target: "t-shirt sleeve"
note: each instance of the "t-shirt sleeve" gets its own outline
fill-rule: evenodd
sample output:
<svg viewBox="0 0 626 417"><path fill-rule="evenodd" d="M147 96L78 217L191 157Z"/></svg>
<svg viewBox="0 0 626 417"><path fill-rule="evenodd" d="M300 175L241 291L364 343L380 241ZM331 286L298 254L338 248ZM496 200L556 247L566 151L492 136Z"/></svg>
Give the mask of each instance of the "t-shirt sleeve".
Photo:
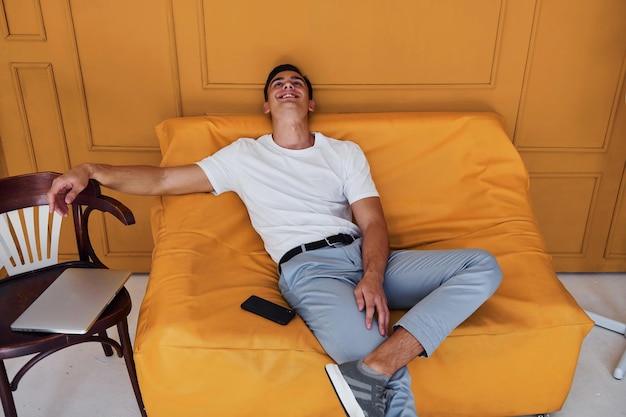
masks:
<svg viewBox="0 0 626 417"><path fill-rule="evenodd" d="M350 157L346 166L346 179L344 187L344 193L349 203L352 204L361 199L371 197L378 197L379 195L374 182L371 176L369 164L362 150L357 144L354 143L350 153Z"/></svg>
<svg viewBox="0 0 626 417"><path fill-rule="evenodd" d="M220 150L196 163L203 171L211 183L214 189L213 194L218 195L228 191L232 191L234 178L231 176L231 169L236 160L236 155L238 151L238 142L236 141Z"/></svg>

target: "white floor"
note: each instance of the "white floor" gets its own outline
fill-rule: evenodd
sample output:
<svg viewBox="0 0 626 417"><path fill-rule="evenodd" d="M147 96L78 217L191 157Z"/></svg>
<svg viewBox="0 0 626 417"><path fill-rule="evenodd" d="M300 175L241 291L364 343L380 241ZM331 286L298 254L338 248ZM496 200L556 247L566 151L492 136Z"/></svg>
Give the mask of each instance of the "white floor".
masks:
<svg viewBox="0 0 626 417"><path fill-rule="evenodd" d="M87 343L60 351L42 361L27 373L14 395L19 417L136 417L140 416L123 360L115 356L110 358L105 357L100 346L94 343ZM613 370L626 347L626 338L619 334L595 327L584 341L580 360L571 392L562 410L551 414L552 417L617 417L626 416L626 379L620 381L612 377ZM602 274L598 275L562 274L561 279L583 308L625 322L626 318L626 274ZM147 275L134 275L128 282L127 287L133 298L134 305L129 320L131 338L135 333L138 309L145 290ZM21 358L6 363L10 378L25 359Z"/></svg>
<svg viewBox="0 0 626 417"><path fill-rule="evenodd" d="M619 417L626 416L626 378L618 381L612 377L615 368L626 348L626 336L595 326L584 341L572 389L561 411L550 415L554 417ZM626 322L626 274L559 274L561 280L583 308L594 313L602 315L621 322Z"/></svg>

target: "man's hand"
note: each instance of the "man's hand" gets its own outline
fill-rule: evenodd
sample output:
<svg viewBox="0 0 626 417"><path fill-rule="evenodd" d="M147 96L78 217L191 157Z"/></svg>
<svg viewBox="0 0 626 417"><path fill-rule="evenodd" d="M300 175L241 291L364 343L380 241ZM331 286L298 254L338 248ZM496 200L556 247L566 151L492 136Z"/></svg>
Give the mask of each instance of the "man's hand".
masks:
<svg viewBox="0 0 626 417"><path fill-rule="evenodd" d="M50 189L47 194L47 198L50 210L50 212L56 212L64 217L68 215L68 209L67 205L72 203L78 194L87 186L89 179L89 171L86 166L82 165L69 171L65 174L55 179L52 184Z"/></svg>
<svg viewBox="0 0 626 417"><path fill-rule="evenodd" d="M366 316L366 328L372 329L374 315L377 314L379 333L384 337L387 333L390 317L387 301L382 285L382 278L377 277L372 273L366 273L361 281L357 286L354 292L357 305L359 311L365 310Z"/></svg>

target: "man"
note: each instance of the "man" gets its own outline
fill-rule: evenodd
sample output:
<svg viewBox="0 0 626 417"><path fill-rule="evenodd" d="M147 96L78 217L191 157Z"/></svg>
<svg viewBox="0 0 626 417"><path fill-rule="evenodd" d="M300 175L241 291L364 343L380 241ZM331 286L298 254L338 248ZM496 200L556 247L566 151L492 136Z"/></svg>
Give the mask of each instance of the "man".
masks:
<svg viewBox="0 0 626 417"><path fill-rule="evenodd" d="M263 239L268 253L278 264L280 290L287 301L303 319L328 353L338 364L326 365L326 372L348 416L417 416L406 364L418 356L429 356L449 333L477 309L495 291L501 280L501 272L494 258L484 251L472 249L445 251L390 251L383 210L364 155L355 143L329 138L318 132L310 133L308 119L315 108L311 83L295 66L286 64L274 68L268 76L264 91L264 111L271 116L273 132L256 139L240 139L195 164L176 167L120 166L89 164L77 166L54 182L48 194L51 210L67 215L67 206L92 178L109 188L128 193L146 195L173 195L201 192L221 193L234 190L248 208L253 226ZM410 310L394 326L394 331L388 336L389 308Z"/></svg>

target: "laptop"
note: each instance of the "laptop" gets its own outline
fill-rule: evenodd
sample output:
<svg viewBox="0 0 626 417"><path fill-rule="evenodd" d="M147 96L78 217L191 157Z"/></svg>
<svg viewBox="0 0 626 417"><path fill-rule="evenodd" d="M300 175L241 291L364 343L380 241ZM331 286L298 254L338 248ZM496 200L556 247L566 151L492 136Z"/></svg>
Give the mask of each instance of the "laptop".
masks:
<svg viewBox="0 0 626 417"><path fill-rule="evenodd" d="M85 334L131 276L131 271L94 268L67 268L13 323L10 328L15 331L42 332L77 334Z"/></svg>

